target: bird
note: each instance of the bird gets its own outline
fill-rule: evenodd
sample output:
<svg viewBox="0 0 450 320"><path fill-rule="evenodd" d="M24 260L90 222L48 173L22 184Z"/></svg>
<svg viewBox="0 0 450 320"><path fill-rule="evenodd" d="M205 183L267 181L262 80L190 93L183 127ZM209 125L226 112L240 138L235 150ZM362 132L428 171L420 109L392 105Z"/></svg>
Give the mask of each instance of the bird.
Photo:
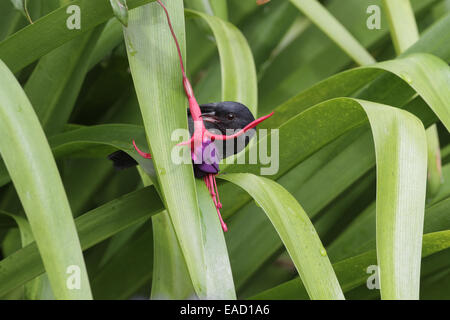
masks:
<svg viewBox="0 0 450 320"><path fill-rule="evenodd" d="M226 135L230 135L243 128L255 120L254 116L244 104L233 101L224 101L222 102L209 103L200 105L201 117L207 130L217 134ZM217 157L219 161L243 150L254 136L254 131L250 130L246 134L229 141L215 141L217 153ZM108 158L112 161L115 168L121 170L135 166L139 163L121 149L109 155ZM189 109L187 109L189 133L192 137L194 130L194 122L190 114ZM194 175L198 178L202 178L204 173L200 170L196 170L196 166L194 164Z"/></svg>

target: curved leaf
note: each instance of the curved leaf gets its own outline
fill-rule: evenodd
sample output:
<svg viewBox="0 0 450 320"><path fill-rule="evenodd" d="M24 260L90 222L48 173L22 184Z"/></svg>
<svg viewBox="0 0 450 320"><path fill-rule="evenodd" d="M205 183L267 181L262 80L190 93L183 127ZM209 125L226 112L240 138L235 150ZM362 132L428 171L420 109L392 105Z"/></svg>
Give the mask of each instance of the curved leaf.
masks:
<svg viewBox="0 0 450 320"><path fill-rule="evenodd" d="M9 67L12 72L17 72L34 61L79 35L90 30L106 21L113 16L113 12L108 1L98 0L74 0L68 4L54 11L12 35L0 43L0 59ZM66 24L68 19L77 12L74 6L77 6L82 13L80 29L69 29ZM128 0L128 8L132 9L155 0Z"/></svg>
<svg viewBox="0 0 450 320"><path fill-rule="evenodd" d="M206 13L208 15L212 16L216 16L224 21L228 20L228 16L227 1L225 0L186 0L186 6L200 12Z"/></svg>
<svg viewBox="0 0 450 320"><path fill-rule="evenodd" d="M347 292L365 283L370 275L367 271L368 266L377 264L376 250L371 250L356 256L334 263L333 267L342 286L343 291ZM304 286L299 278L296 278L271 289L265 291L252 297L251 299L261 300L296 299L308 299ZM424 234L423 238L422 259L433 254L450 248L450 230L439 232Z"/></svg>
<svg viewBox="0 0 450 320"><path fill-rule="evenodd" d="M136 223L142 222L151 216L165 210L154 187L148 187L126 195L88 212L84 214L75 220L76 227L79 235L81 246L83 250L87 249ZM0 261L0 296L42 274L45 270L38 250L35 241Z"/></svg>
<svg viewBox="0 0 450 320"><path fill-rule="evenodd" d="M128 57L135 86L143 118L144 124L161 193L183 253L195 291L200 299L211 298L233 298L225 291L217 291L218 287L233 287L225 282L231 280L227 277L222 278L217 271L220 266L214 261L209 261L207 257L209 249L202 225L204 223L198 206L196 188L191 164L174 164L171 158L171 153L176 143L170 139L172 134L177 128L187 128L186 109L186 101L182 84L177 53L166 20L164 12L158 4L150 4L130 12L128 28L124 29L125 38L128 50ZM173 26L179 40L184 44L184 12L181 0L167 2L167 8L170 14ZM222 241L219 237L214 241ZM224 252L216 254L227 254Z"/></svg>
<svg viewBox="0 0 450 320"><path fill-rule="evenodd" d="M88 299L92 298L86 269L67 197L53 157L50 148L37 118L26 96L14 76L2 62L0 62L1 83L0 88L0 137L1 135L0 151L26 213L40 252L56 299ZM72 266L77 266L80 273L80 290L70 290L67 285L67 269Z"/></svg>
<svg viewBox="0 0 450 320"><path fill-rule="evenodd" d="M424 128L421 122L411 114L402 110L371 102L347 98L340 98L327 101L305 111L279 127L280 133L279 152L280 160L279 167L288 170L308 156L308 149L317 143L324 146L331 136L336 137L366 121L366 112L374 136L377 164L377 236L381 273L383 297L395 298L418 297L418 283L420 272L420 249L422 231L426 177L426 145ZM227 166L225 172L257 172L259 165L239 165ZM268 135L258 141L258 145L268 144L269 139ZM301 136L292 134L302 132ZM315 130L311 129L313 122Z"/></svg>
<svg viewBox="0 0 450 320"><path fill-rule="evenodd" d="M324 32L344 51L355 61L361 65L374 64L375 60L366 50L345 28L341 23L330 14L328 10L321 5L317 0L289 0L299 9L319 28Z"/></svg>
<svg viewBox="0 0 450 320"><path fill-rule="evenodd" d="M257 82L255 65L251 51L246 40L240 31L233 25L216 17L207 15L203 13L190 10L186 10L187 17L191 16L201 18L209 25L213 32L216 40L219 52L222 78L222 101L228 101L228 100L241 102L251 110L253 114L257 115Z"/></svg>
<svg viewBox="0 0 450 320"><path fill-rule="evenodd" d="M344 299L340 286L324 248L311 222L301 206L290 193L274 181L264 178L249 174L229 174L220 177L237 185L249 193L262 208L269 218L277 231L293 261L311 299Z"/></svg>
<svg viewBox="0 0 450 320"><path fill-rule="evenodd" d="M404 57L379 63L369 66L352 69L338 74L320 82L312 87L302 92L277 108L275 117L270 118L261 124L260 127L273 127L288 120L295 115L316 104L335 97L349 96L377 77L384 71L394 74L415 90L426 102L448 129L450 128L450 111L447 107L445 101L449 101L450 97L450 92L448 84L450 73L450 67L444 62L438 58L429 54L415 53Z"/></svg>
<svg viewBox="0 0 450 320"><path fill-rule="evenodd" d="M347 68L352 60L332 41L327 38L322 31L312 25L309 26L280 53L275 58L264 72L259 83L259 89L260 112L266 113L274 107L284 102L314 84ZM378 2L381 6L381 1L367 0L329 0L327 4L327 10L347 28L365 48L374 48L388 39L389 32L385 24L381 23L381 28L371 30L365 27L368 16L364 14L369 6ZM447 37L445 31L441 31L441 35L435 36L427 41L429 46L421 46L422 51L431 52L427 50L445 53L442 47L447 46L445 39L441 42L440 37ZM413 0L413 6L415 14L422 14L429 9L437 0ZM381 10L381 21L386 21Z"/></svg>
<svg viewBox="0 0 450 320"><path fill-rule="evenodd" d="M375 227L376 223L376 217L375 206L374 203L365 208L358 216L328 247L329 256L334 260L340 260L352 255L358 254L365 250L371 249L375 249L376 241ZM448 183L443 186L438 196L432 202L427 204L425 212L424 228L424 232L427 233L450 229L450 216L447 214L450 208L450 195ZM446 165L443 169L444 177L446 182L450 177L450 166Z"/></svg>

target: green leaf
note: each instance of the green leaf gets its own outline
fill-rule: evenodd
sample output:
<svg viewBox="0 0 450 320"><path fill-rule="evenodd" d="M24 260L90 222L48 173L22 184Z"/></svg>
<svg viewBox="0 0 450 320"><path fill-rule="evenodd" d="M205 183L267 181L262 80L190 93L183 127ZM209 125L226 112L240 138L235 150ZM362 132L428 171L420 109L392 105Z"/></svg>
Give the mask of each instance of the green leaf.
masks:
<svg viewBox="0 0 450 320"><path fill-rule="evenodd" d="M321 5L317 0L289 0L299 9L319 28L324 32L344 51L356 62L361 65L365 65L375 63L374 59L366 50L345 28L339 21L330 14L328 10Z"/></svg>
<svg viewBox="0 0 450 320"><path fill-rule="evenodd" d="M179 128L187 128L186 105L179 66L178 55L168 28L164 12L158 4L151 4L130 12L129 25L124 31L130 66L142 114L147 137L162 197L170 217L188 268L194 288L200 299L229 297L227 292L216 289L223 287L229 287L228 278L222 278L214 266L209 264L207 257L209 251L202 225L204 224L197 202L197 195L191 163L181 165L173 163L171 156L172 150L176 144L171 138L172 132ZM184 13L182 1L173 1L167 4L173 26L182 47L184 43ZM219 237L215 241L222 241ZM221 254L226 255L226 251Z"/></svg>
<svg viewBox="0 0 450 320"><path fill-rule="evenodd" d="M111 6L107 1L101 0L74 0L68 4L54 11L48 15L36 21L31 25L15 33L0 43L0 58L10 69L14 73L18 71L63 44L85 32L89 31L95 27L105 22L113 16ZM81 29L69 29L66 23L77 11L74 6L78 6L81 14ZM129 10L155 0L129 0L128 4Z"/></svg>
<svg viewBox="0 0 450 320"><path fill-rule="evenodd" d="M15 8L21 12L28 20L31 23L33 23L27 9L27 0L11 0Z"/></svg>
<svg viewBox="0 0 450 320"><path fill-rule="evenodd" d="M46 274L44 274L34 279L25 285L24 290L24 299L29 300L47 299L46 300L54 299L53 294L50 287L49 280ZM19 229L22 244L22 248L23 247L35 241L29 224L27 220L23 217L16 214L12 214L4 211L0 211L0 215L5 215L15 221Z"/></svg>
<svg viewBox="0 0 450 320"><path fill-rule="evenodd" d="M153 276L151 296L152 299L188 299L195 296L194 290L190 278L184 258L179 245L178 240L174 231L167 210L151 218L152 222L154 237L154 251Z"/></svg>
<svg viewBox="0 0 450 320"><path fill-rule="evenodd" d="M358 254L365 250L371 249L375 249L375 230L376 220L375 205L371 204L361 213L358 216L328 247L329 256L334 260L340 260L349 256ZM448 179L450 178L450 166L446 165L443 169L444 177L446 182L436 198L426 206L424 226L424 232L427 233L450 229L450 218L447 214L450 203L450 195Z"/></svg>
<svg viewBox="0 0 450 320"><path fill-rule="evenodd" d="M25 92L30 100L45 131L49 135L59 133L67 122L72 112L86 74L90 55L101 31L104 27L100 26L61 46L40 59L24 88Z"/></svg>
<svg viewBox="0 0 450 320"><path fill-rule="evenodd" d="M123 41L122 24L118 20L113 18L108 21L105 26L89 58L88 70L90 70L96 65L109 53Z"/></svg>
<svg viewBox="0 0 450 320"><path fill-rule="evenodd" d="M208 265L214 268L211 272L215 275L207 278L208 287L215 293L214 299L236 299L236 296L227 248L224 237L224 233L221 227L217 211L214 205L210 195L204 183L201 179L196 179L196 183L198 195L198 201L202 216L202 220L204 223L202 225L202 231L205 238L205 247L208 253L205 257ZM218 276L222 279L220 282L216 279Z"/></svg>
<svg viewBox="0 0 450 320"><path fill-rule="evenodd" d="M432 54L442 59L448 63L450 59L450 36L445 30L449 29L450 21L450 13L447 13L444 17L437 21L430 27L423 32L419 40L405 52L400 56L404 56L411 53L417 53L419 52Z"/></svg>
<svg viewBox="0 0 450 320"><path fill-rule="evenodd" d="M384 9L387 14L390 27L391 35L397 54L401 54L419 40L419 34L413 11L409 0L391 1L383 0ZM439 139L436 126L431 126L427 131L428 157L428 178L429 182L428 187L428 192L431 197L436 194L440 187L442 179L441 171L440 169L441 165Z"/></svg>
<svg viewBox="0 0 450 320"><path fill-rule="evenodd" d="M153 276L151 294L151 299L188 299L196 296L183 255L169 215L166 210L152 217L152 225L154 242L153 272ZM140 168L138 168L141 179L144 186L150 185L152 182L149 176Z"/></svg>
<svg viewBox="0 0 450 320"><path fill-rule="evenodd" d="M32 107L16 79L3 62L0 62L0 71L2 82L0 86L0 136L3 137L0 144L0 151L26 213L34 235L55 295L56 299L92 299L85 265L68 201L56 165L46 138ZM67 271L70 266L77 266L80 273L80 290L70 290L67 285Z"/></svg>
<svg viewBox="0 0 450 320"><path fill-rule="evenodd" d="M370 275L367 271L368 266L377 264L376 250L371 250L359 255L334 263L333 267L345 293L365 283ZM299 278L296 278L252 297L251 299L261 300L282 299L308 299L304 286ZM448 249L450 246L450 230L425 234L423 237L422 257L424 258L432 255L438 252Z"/></svg>
<svg viewBox="0 0 450 320"><path fill-rule="evenodd" d="M202 12L206 14L211 16L215 16L223 20L228 20L228 16L227 1L225 0L186 0L186 7L190 8L199 12Z"/></svg>
<svg viewBox="0 0 450 320"><path fill-rule="evenodd" d="M213 32L216 40L219 52L222 78L222 101L236 101L242 103L248 107L253 114L257 115L257 82L255 66L252 54L247 42L240 31L233 25L216 17L211 16L198 12L190 10L186 10L187 17L191 16L201 18L207 23Z"/></svg>
<svg viewBox="0 0 450 320"><path fill-rule="evenodd" d="M448 85L448 80L450 76L450 68L445 62L434 56L427 54L411 54L403 58L383 62L373 66L373 68L380 68L392 73L401 78L418 93L439 118L448 130L450 130L450 110L446 105L447 101L450 101L450 90Z"/></svg>
<svg viewBox="0 0 450 320"><path fill-rule="evenodd" d="M289 30L292 28L297 31L296 25L304 26L309 22L306 22L306 18L300 19L298 10L293 10L293 5L288 1L271 1L264 5L263 10L259 10L258 13L253 15L240 27L252 50L258 71L262 73L265 66L269 64L271 60L281 49L285 45L286 41L290 36ZM301 21L301 23L297 23L293 27L294 21Z"/></svg>
<svg viewBox="0 0 450 320"><path fill-rule="evenodd" d="M260 127L273 127L289 119L296 114L300 113L309 107L324 100L342 96L348 96L352 94L379 75L380 69L394 74L415 90L435 113L447 128L449 131L450 125L450 111L446 106L445 101L449 101L450 97L450 90L447 90L447 80L450 74L450 67L444 62L438 58L429 54L422 54L414 53L398 59L381 62L371 66L357 68L345 71L329 78L302 92L277 108L276 115L263 123Z"/></svg>
<svg viewBox="0 0 450 320"><path fill-rule="evenodd" d="M379 255L379 260L382 276L382 287L383 297L401 298L405 295L412 297L418 297L418 289L420 250L421 231L423 227L423 218L426 172L426 151L425 136L423 126L415 117L405 111L366 101L341 98L327 101L308 110L322 110L320 118L306 116L308 111L302 113L280 127L280 168L286 169L292 168L293 164L309 153L300 146L312 147L312 140L318 141L318 131L325 136L331 133L334 136L338 135L336 129L342 124L348 128L355 128L365 116L353 109L355 106L362 107L368 116L374 138L377 158L377 222L377 236ZM296 148L290 148L286 143L293 144L291 130L305 132L301 137L297 136ZM311 123L315 123L314 137L307 135L307 129L300 128L302 123L308 126ZM239 171L239 165L227 168L229 173ZM255 165L251 166L247 165L245 171L256 170ZM404 248L403 255L399 255L396 248ZM334 108L340 114L327 114ZM268 139L264 139L257 144L267 143ZM312 118L321 119L320 123ZM323 123L323 127L316 124Z"/></svg>
<svg viewBox="0 0 450 320"><path fill-rule="evenodd" d="M115 16L126 28L128 25L128 9L126 0L110 0L110 2Z"/></svg>
<svg viewBox="0 0 450 320"><path fill-rule="evenodd" d="M109 261L104 265L100 269L91 281L94 298L100 300L123 300L132 298L140 288L144 287L148 293L152 276L153 251L151 246L152 238L152 229L150 223L144 223L120 249L116 251Z"/></svg>
<svg viewBox="0 0 450 320"><path fill-rule="evenodd" d="M397 109L392 114L374 108L366 109L370 121L375 143L377 170L377 254L380 271L381 298L386 299L419 299L420 267L426 183L426 175L427 153L426 137L423 125L417 118Z"/></svg>
<svg viewBox="0 0 450 320"><path fill-rule="evenodd" d="M352 62L350 58L332 41L320 30L311 24L281 52L277 55L264 72L259 82L259 112L266 113L274 107L287 100L318 82L347 68ZM368 16L365 13L369 5L381 5L381 0L350 0L344 1L332 0L327 2L327 8L365 48L375 49L384 44L389 32L386 23L381 23L381 29L375 29L371 30L365 27ZM424 13L437 0L413 0L413 6L416 14ZM445 40L441 42L436 40L441 37L432 36L433 40L428 39L428 45L421 48L427 50L438 50L445 53L441 46L446 46ZM384 21L383 11L380 18ZM447 35L441 31L442 37Z"/></svg>
<svg viewBox="0 0 450 320"><path fill-rule="evenodd" d="M248 192L263 209L276 229L293 261L311 299L345 299L324 248L310 220L302 208L291 194L278 184L268 179L249 174L229 174L220 177L226 180L236 184Z"/></svg>
<svg viewBox="0 0 450 320"><path fill-rule="evenodd" d="M164 208L154 187L148 187L146 188L120 197L84 214L75 220L76 227L79 235L81 246L83 250L87 249L134 224L145 221L149 217L162 211ZM18 286L22 285L43 273L44 269L36 243L32 243L7 257L0 262L0 296L2 296Z"/></svg>
<svg viewBox="0 0 450 320"><path fill-rule="evenodd" d="M34 241L33 235L30 226L28 222L24 217L1 210L0 211L0 215L1 215L5 216L14 221L17 226L19 229L22 245L23 246L25 246Z"/></svg>
<svg viewBox="0 0 450 320"><path fill-rule="evenodd" d="M23 24L23 17L21 13L15 9L11 1L2 1L0 4L0 10L2 13L2 18L0 22L0 41L2 41L8 36L13 33L20 28Z"/></svg>
<svg viewBox="0 0 450 320"><path fill-rule="evenodd" d="M391 35L397 54L401 54L405 51L419 39L419 34L412 7L411 8L410 0L405 0L391 1L383 0L383 4L388 20L387 18L390 27Z"/></svg>

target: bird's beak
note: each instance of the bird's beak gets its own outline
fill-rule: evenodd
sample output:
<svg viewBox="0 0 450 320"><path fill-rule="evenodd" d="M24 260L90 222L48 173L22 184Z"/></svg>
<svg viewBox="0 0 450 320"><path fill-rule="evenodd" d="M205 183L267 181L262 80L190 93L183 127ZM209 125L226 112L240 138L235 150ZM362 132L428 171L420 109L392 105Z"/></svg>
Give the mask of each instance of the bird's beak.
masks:
<svg viewBox="0 0 450 320"><path fill-rule="evenodd" d="M215 112L213 111L211 112L206 112L201 114L202 119L207 122L214 123L219 122L219 121L215 115Z"/></svg>

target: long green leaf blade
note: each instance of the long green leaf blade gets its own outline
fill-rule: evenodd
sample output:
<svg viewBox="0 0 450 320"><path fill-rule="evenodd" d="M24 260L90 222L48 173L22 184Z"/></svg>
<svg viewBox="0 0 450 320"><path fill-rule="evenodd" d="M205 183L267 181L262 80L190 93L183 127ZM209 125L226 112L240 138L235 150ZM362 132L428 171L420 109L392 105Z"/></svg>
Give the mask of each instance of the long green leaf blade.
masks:
<svg viewBox="0 0 450 320"><path fill-rule="evenodd" d="M202 229L202 217L198 206L196 188L191 164L174 164L171 157L172 150L176 144L171 138L172 133L178 128L187 128L186 105L182 84L178 58L171 34L169 32L164 11L156 4L150 4L129 12L129 27L124 30L128 51L128 57L139 102L155 169L162 196L180 244L191 278L195 290L199 298L224 298L224 292L216 290L217 283L228 281L230 279L220 277L215 265L208 263L206 256L208 252L204 231ZM182 47L184 43L184 13L182 1L172 1L166 4L175 30ZM227 283L223 287L230 287Z"/></svg>
<svg viewBox="0 0 450 320"><path fill-rule="evenodd" d="M12 72L16 72L58 47L81 34L90 30L106 21L114 15L109 1L97 0L76 0L54 11L30 25L7 38L0 43L0 58L9 67ZM155 0L129 0L128 4L129 10L145 4ZM80 29L67 27L68 19L74 24L74 19L80 19ZM34 40L39 38L39 42Z"/></svg>
<svg viewBox="0 0 450 320"><path fill-rule="evenodd" d="M311 222L303 209L293 196L277 183L269 179L249 174L230 174L220 177L226 180L238 185L252 196L264 210L274 226L284 243L286 248L290 255L304 284L311 299L344 299L341 288L321 242Z"/></svg>
<svg viewBox="0 0 450 320"><path fill-rule="evenodd" d="M333 17L317 0L289 0L299 9L314 23L324 32L343 50L356 62L361 65L365 65L375 63L374 59L358 41L340 24L338 20Z"/></svg>
<svg viewBox="0 0 450 320"><path fill-rule="evenodd" d="M426 178L426 146L425 133L422 123L410 113L384 105L361 100L342 98L324 102L298 115L298 122L293 118L280 127L280 167L286 170L293 167L305 153L301 146L311 146L313 140L319 141L318 131L324 138L332 131L334 136L344 128L351 129L363 123L365 115L361 113L361 108L366 113L371 126L374 139L377 159L377 236L381 273L383 297L404 299L418 297L418 287L420 272L420 249L423 225L423 219ZM228 172L257 172L258 166L245 165L239 169L240 165L226 167ZM301 130L301 122L307 126L311 123L318 123L318 118L323 125L308 136L307 129ZM302 131L304 136L299 138L295 148L290 147L293 135L288 133ZM322 115L314 120L306 115L316 109ZM257 144L268 143L267 137L259 140Z"/></svg>
<svg viewBox="0 0 450 320"><path fill-rule="evenodd" d="M75 223L83 250L87 249L134 224L144 221L153 215L162 212L164 208L154 187L148 187L143 189L129 194L109 202L102 206L88 212L75 219ZM0 262L0 296L42 274L45 270L35 242L34 242L12 254Z"/></svg>
<svg viewBox="0 0 450 320"><path fill-rule="evenodd" d="M365 105L374 138L377 167L377 254L380 271L380 279L381 295L383 299L419 299L421 251L425 201L426 183L427 148L425 131L421 122L413 116L403 111L395 109L389 111L376 105Z"/></svg>
<svg viewBox="0 0 450 320"><path fill-rule="evenodd" d="M376 265L377 259L375 250L371 250L359 255L351 257L333 264L333 267L339 280L342 285L343 291L347 292L352 289L367 282L369 275L367 272L367 268L372 265ZM271 289L265 291L252 297L251 299L261 300L282 299L307 299L307 295L303 285L300 279L296 278ZM450 230L425 234L423 237L422 257L424 258L436 253L450 248Z"/></svg>
<svg viewBox="0 0 450 320"><path fill-rule="evenodd" d="M414 13L409 0L389 1L383 0L383 5L387 14L391 35L397 54L402 54L419 40L419 34L415 18ZM437 131L437 127L434 125L427 130L428 154L428 178L429 182L428 187L428 192L430 197L434 196L439 190L442 180L441 164L439 138Z"/></svg>
<svg viewBox="0 0 450 320"><path fill-rule="evenodd" d="M70 208L61 179L49 146L38 120L28 100L19 84L4 63L0 62L1 83L0 88L0 137L1 135L0 151L26 213L34 235L55 295L56 299L88 299L92 298L86 269ZM73 266L78 267L80 284L78 289L68 288L67 271Z"/></svg>
<svg viewBox="0 0 450 320"><path fill-rule="evenodd" d="M191 16L200 18L206 22L213 32L216 39L220 57L222 78L222 101L236 101L244 104L251 110L253 114L257 115L257 81L255 65L251 51L246 40L240 31L233 25L216 17L210 16L203 13L190 10L186 10L187 17Z"/></svg>
<svg viewBox="0 0 450 320"><path fill-rule="evenodd" d="M411 6L410 0L401 0L393 1L383 0L383 4L388 20L390 27L391 35L397 54L401 54L405 51L418 40L419 34L412 7Z"/></svg>

